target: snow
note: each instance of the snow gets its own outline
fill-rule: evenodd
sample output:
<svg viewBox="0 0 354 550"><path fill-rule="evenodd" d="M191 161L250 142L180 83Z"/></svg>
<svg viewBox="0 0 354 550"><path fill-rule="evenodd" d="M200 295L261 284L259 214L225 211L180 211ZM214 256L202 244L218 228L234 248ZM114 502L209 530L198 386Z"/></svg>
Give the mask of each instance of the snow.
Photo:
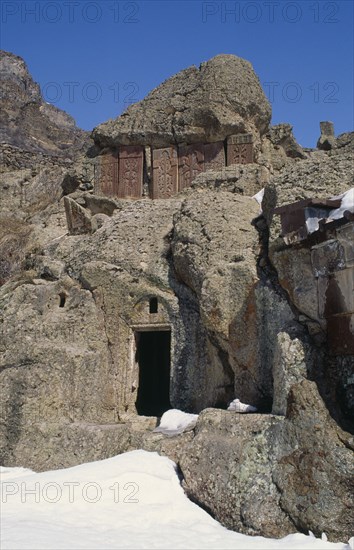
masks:
<svg viewBox="0 0 354 550"><path fill-rule="evenodd" d="M246 404L242 403L239 399L234 399L229 405L227 409L227 410L232 411L234 411L238 413L247 413L256 412L257 408L251 405Z"/></svg>
<svg viewBox="0 0 354 550"><path fill-rule="evenodd" d="M171 409L166 411L161 418L159 426L152 431L162 433L166 435L177 435L185 431L193 429L196 424L198 418L197 414L186 413L177 409Z"/></svg>
<svg viewBox="0 0 354 550"><path fill-rule="evenodd" d="M343 216L345 211L349 211L354 214L354 187L342 194L331 198L334 199L341 199L341 205L339 208L333 209L329 211L327 221L329 222L333 220L341 219ZM307 230L309 234L313 233L319 229L319 221L325 218L327 212L317 208L318 214L307 217L306 222ZM263 188L251 198L255 199L260 206L260 215L262 212L262 203L264 195L264 188Z"/></svg>
<svg viewBox="0 0 354 550"><path fill-rule="evenodd" d="M342 218L345 211L349 211L354 213L354 187L343 193L344 194L332 198L341 198L341 205L339 208L331 210L329 214L329 218L334 220Z"/></svg>
<svg viewBox="0 0 354 550"><path fill-rule="evenodd" d="M333 209L328 212L328 214L322 209L310 209L314 211L318 210L316 215L309 216L306 220L306 224L307 228L309 234L313 233L319 229L319 221L325 218L327 223L331 222L331 221L343 218L345 210L354 213L354 187L342 194L331 198L332 199L341 199L341 204L339 208Z"/></svg>
<svg viewBox="0 0 354 550"><path fill-rule="evenodd" d="M260 215L262 212L262 203L264 195L265 188L263 188L253 196L252 195L253 200L254 198L260 206Z"/></svg>
<svg viewBox="0 0 354 550"><path fill-rule="evenodd" d="M305 209L306 225L307 230L308 234L314 233L319 230L320 225L319 224L321 220L327 219L328 210L321 208L317 208L309 207Z"/></svg>
<svg viewBox="0 0 354 550"><path fill-rule="evenodd" d="M32 473L35 473L31 470L26 468L8 468L0 466L0 478L1 482L5 481L8 478L12 479L28 475Z"/></svg>
<svg viewBox="0 0 354 550"><path fill-rule="evenodd" d="M20 468L1 468L1 546L2 550L43 549L80 549L91 550L157 548L176 549L181 548L251 550L294 550L298 549L351 550L347 544L334 543L297 533L279 540L248 536L229 531L218 523L199 507L187 499L180 484L174 463L169 459L155 454L140 450L126 453L106 460L84 464L66 469L36 473Z"/></svg>

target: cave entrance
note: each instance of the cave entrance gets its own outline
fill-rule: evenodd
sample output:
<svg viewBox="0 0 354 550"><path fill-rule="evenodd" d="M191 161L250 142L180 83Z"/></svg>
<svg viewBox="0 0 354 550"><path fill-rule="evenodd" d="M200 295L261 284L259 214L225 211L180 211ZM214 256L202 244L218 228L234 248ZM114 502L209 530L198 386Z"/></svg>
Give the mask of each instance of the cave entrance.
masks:
<svg viewBox="0 0 354 550"><path fill-rule="evenodd" d="M171 334L170 330L146 330L135 332L136 347L136 362L139 368L139 383L136 404L136 408L139 415L160 417L166 411L171 408L170 401L170 373L171 351Z"/></svg>

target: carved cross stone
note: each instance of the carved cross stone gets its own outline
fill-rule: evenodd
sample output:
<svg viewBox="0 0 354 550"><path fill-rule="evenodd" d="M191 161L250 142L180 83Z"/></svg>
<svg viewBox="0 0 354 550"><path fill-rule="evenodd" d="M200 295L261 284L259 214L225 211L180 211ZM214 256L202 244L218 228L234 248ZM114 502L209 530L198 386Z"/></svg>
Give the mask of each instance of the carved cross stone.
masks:
<svg viewBox="0 0 354 550"><path fill-rule="evenodd" d="M227 165L229 166L235 164L247 164L253 162L253 151L252 136L249 134L237 134L239 135L230 136L227 141Z"/></svg>
<svg viewBox="0 0 354 550"><path fill-rule="evenodd" d="M121 198L141 198L143 193L143 174L144 152L144 148L141 146L119 146L119 189L118 196Z"/></svg>
<svg viewBox="0 0 354 550"><path fill-rule="evenodd" d="M118 181L119 177L118 156L118 151L111 151L110 153L102 155L100 158L99 179L98 186L98 192L104 195L109 196L118 196Z"/></svg>
<svg viewBox="0 0 354 550"><path fill-rule="evenodd" d="M179 148L179 190L183 190L184 188L189 187L194 179L202 172L204 172L204 144L194 144Z"/></svg>
<svg viewBox="0 0 354 550"><path fill-rule="evenodd" d="M164 198L169 198L177 193L178 187L178 160L176 147L167 147L162 149L153 150L153 188L152 195L153 199Z"/></svg>

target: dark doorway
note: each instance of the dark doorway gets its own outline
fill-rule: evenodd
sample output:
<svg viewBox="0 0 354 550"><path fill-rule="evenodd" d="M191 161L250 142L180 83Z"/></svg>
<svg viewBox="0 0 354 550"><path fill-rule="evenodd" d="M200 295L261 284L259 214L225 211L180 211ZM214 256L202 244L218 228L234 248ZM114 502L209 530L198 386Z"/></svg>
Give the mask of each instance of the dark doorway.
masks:
<svg viewBox="0 0 354 550"><path fill-rule="evenodd" d="M170 331L135 332L137 345L137 355L136 359L139 365L139 384L136 405L138 414L146 416L161 416L166 411L171 408L169 396L170 376L170 358L171 336Z"/></svg>

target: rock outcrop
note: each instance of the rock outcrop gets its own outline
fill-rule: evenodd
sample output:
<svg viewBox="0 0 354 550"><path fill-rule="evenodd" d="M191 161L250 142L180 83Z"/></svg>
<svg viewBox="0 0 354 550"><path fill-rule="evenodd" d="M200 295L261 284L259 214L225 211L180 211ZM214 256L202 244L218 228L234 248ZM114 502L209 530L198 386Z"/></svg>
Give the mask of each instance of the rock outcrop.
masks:
<svg viewBox="0 0 354 550"><path fill-rule="evenodd" d="M336 146L336 141L334 133L334 127L332 122L325 121L320 123L321 135L317 143L318 149L329 150Z"/></svg>
<svg viewBox="0 0 354 550"><path fill-rule="evenodd" d="M0 54L0 75L1 89L0 104L1 110L0 129L0 144L4 143L24 151L54 155L72 158L76 151L82 147L87 137L87 133L77 128L74 119L68 114L43 100L39 86L33 80L23 59L13 54L2 50Z"/></svg>
<svg viewBox="0 0 354 550"><path fill-rule="evenodd" d="M321 317L310 246L287 246L275 208L302 199L338 195L352 186L353 134L339 136L330 150L304 150L296 143L289 125L269 126L270 108L250 64L233 56L220 56L171 78L116 120L100 125L93 133L97 148L80 150L82 137L62 115L53 135L43 130L43 117L53 120L53 112L41 104L38 88L31 80L22 61L11 54L2 54L10 86L5 99L4 163L2 168L0 226L0 384L3 397L0 425L0 454L3 465L26 466L38 470L68 466L138 448L161 452L179 462L188 494L228 527L250 534L282 536L296 530L326 532L332 541L350 537L353 438L341 428L352 431L354 358L350 354L330 355L325 321ZM137 200L95 194L95 169L104 148L125 145L164 145L217 141L237 132L252 134L256 154L252 162L201 172L188 187L168 198L151 200L146 192ZM159 413L167 406L201 414L195 430L172 438L153 432ZM241 416L224 409L234 397L257 407L259 413ZM19 123L23 136L17 141L15 129L21 108L33 115L33 136ZM160 402L160 385L151 383L161 361L167 369L167 393ZM10 97L19 88L20 111L10 112ZM151 172L148 149L144 150L145 172ZM254 196L264 188L262 211ZM74 157L64 159L70 139ZM341 237L349 251L350 231ZM146 379L151 403L142 392ZM142 375L147 360L150 368L148 377ZM156 354L157 360L143 357Z"/></svg>
<svg viewBox="0 0 354 550"><path fill-rule="evenodd" d="M195 143L210 143L224 140L226 136L239 133L251 133L256 141L267 131L271 115L271 108L251 64L245 60L232 55L219 55L197 67L193 66L171 77L159 86L140 102L131 106L118 118L100 125L93 130L93 138L100 147L120 145L142 145L149 144L159 148L170 144Z"/></svg>
<svg viewBox="0 0 354 550"><path fill-rule="evenodd" d="M251 535L260 534L271 537L280 537L296 530L307 532L310 528L318 537L325 531L330 540L348 540L352 534L351 518L353 514L354 438L340 429L330 417L318 393L315 383L305 380L292 386L288 399L287 413L285 419L278 416L253 414L249 415L238 415L225 411L205 410L200 416L195 432L195 436L182 450L179 462L184 476L184 485L190 497L200 503L228 527Z"/></svg>
<svg viewBox="0 0 354 550"><path fill-rule="evenodd" d="M78 128L72 118L66 113L44 101L38 84L34 82L23 59L9 52L0 51L0 81L1 85L0 100L0 160L0 283L15 275L23 268L26 257L36 250L40 249L42 241L62 235L65 231L65 220L62 209L58 204L63 192L61 185L65 177L73 167L77 157L91 145L88 133ZM75 181L75 189L82 181Z"/></svg>
<svg viewBox="0 0 354 550"><path fill-rule="evenodd" d="M353 518L354 470L354 438L349 433L342 431L330 416L320 395L315 383L305 380L300 383L293 385L289 393L286 418L279 438L278 451L274 468L273 479L281 494L280 506L292 519L297 528L306 532L309 525L315 526L316 535L325 532L331 540L348 539L352 536L351 516Z"/></svg>
<svg viewBox="0 0 354 550"><path fill-rule="evenodd" d="M270 127L269 131L266 136L272 144L276 150L283 150L286 156L292 158L307 158L307 156L303 149L296 141L293 135L292 128L290 124L278 124L278 125Z"/></svg>

